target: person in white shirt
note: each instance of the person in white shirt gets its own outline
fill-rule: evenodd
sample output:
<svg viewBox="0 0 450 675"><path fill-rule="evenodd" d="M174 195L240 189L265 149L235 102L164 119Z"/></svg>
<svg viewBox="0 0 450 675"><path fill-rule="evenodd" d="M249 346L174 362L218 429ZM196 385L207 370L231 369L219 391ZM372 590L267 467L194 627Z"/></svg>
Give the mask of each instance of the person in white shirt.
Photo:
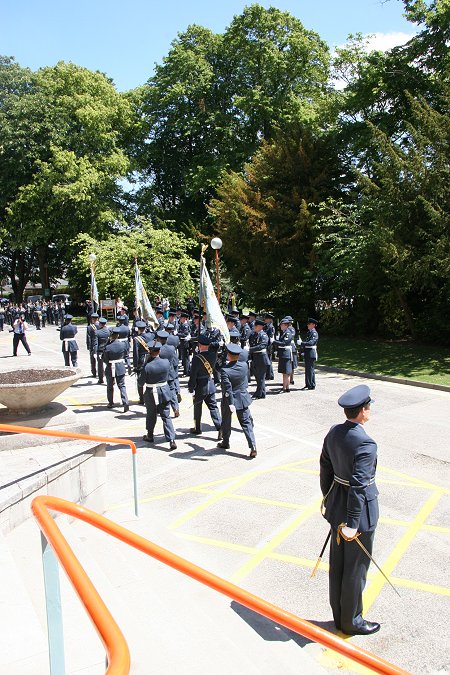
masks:
<svg viewBox="0 0 450 675"><path fill-rule="evenodd" d="M13 328L13 357L17 356L17 349L20 341L22 343L29 356L31 355L31 351L26 338L26 331L30 328L25 320L25 314L20 314L18 318L14 321Z"/></svg>

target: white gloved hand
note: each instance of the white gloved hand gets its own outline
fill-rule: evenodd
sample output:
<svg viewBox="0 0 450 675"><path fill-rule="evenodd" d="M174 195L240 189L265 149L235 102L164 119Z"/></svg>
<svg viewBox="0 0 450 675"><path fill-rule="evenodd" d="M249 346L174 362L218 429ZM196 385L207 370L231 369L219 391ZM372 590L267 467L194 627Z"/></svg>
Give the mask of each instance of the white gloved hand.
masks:
<svg viewBox="0 0 450 675"><path fill-rule="evenodd" d="M236 411L236 407L233 405L229 405L229 410L230 408L231 413L235 413Z"/></svg>
<svg viewBox="0 0 450 675"><path fill-rule="evenodd" d="M345 526L341 528L341 532L344 538L344 539L349 540L354 539L358 531L357 528L350 528L346 526Z"/></svg>

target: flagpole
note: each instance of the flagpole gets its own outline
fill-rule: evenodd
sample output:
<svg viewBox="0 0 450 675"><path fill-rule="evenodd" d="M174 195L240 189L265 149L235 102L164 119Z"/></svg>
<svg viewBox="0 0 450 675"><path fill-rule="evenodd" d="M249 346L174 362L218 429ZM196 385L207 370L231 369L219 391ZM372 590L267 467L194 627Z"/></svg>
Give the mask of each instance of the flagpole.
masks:
<svg viewBox="0 0 450 675"><path fill-rule="evenodd" d="M98 311L97 310L95 306L94 293L94 277L95 279L94 272L94 263L97 257L95 253L90 253L89 258L91 261L91 285L90 283L91 289L90 287L91 294L90 292L91 298L91 303L93 307L94 312Z"/></svg>

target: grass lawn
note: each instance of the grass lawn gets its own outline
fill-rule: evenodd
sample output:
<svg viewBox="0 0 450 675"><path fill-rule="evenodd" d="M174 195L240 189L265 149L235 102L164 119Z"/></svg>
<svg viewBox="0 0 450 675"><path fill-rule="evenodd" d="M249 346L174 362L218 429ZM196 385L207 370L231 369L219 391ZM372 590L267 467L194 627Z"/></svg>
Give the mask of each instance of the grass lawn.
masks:
<svg viewBox="0 0 450 675"><path fill-rule="evenodd" d="M437 384L450 385L450 348L441 347L432 345L419 345L408 342L385 342L377 340L350 339L325 335L322 335L319 341L319 364L323 365L397 377L407 378Z"/></svg>

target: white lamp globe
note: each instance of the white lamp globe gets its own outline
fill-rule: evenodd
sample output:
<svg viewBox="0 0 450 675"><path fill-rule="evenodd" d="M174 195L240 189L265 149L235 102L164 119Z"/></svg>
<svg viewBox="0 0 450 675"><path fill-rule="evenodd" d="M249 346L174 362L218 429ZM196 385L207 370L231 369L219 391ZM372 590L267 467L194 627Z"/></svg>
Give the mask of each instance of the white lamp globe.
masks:
<svg viewBox="0 0 450 675"><path fill-rule="evenodd" d="M89 259L93 262L95 261L97 257L95 253L91 253L90 255L89 253Z"/></svg>
<svg viewBox="0 0 450 675"><path fill-rule="evenodd" d="M214 250L218 250L221 249L222 245L222 241L220 238L216 237L211 240L211 246Z"/></svg>

